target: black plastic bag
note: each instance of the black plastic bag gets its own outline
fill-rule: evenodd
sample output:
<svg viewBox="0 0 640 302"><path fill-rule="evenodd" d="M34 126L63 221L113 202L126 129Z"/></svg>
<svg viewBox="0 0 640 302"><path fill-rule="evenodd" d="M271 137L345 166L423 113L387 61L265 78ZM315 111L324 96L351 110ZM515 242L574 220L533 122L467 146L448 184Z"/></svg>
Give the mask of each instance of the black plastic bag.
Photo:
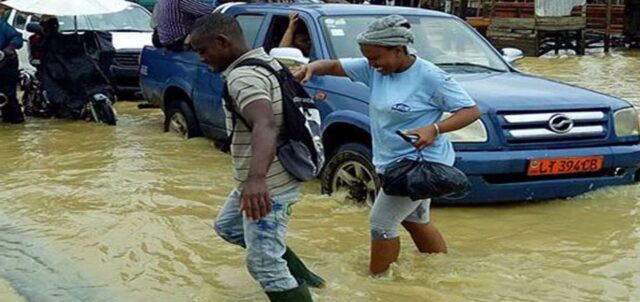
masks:
<svg viewBox="0 0 640 302"><path fill-rule="evenodd" d="M389 165L382 176L382 187L386 195L410 197L413 201L431 198L439 198L470 191L471 185L465 174L457 168L437 163L406 158Z"/></svg>

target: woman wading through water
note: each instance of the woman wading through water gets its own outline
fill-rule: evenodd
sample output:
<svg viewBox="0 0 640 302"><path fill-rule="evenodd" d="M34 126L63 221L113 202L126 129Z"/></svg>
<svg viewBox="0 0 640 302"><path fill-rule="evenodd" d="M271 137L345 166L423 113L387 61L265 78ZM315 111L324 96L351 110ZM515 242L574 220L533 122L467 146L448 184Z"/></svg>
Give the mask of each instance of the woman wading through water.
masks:
<svg viewBox="0 0 640 302"><path fill-rule="evenodd" d="M408 49L415 38L406 19L395 14L375 21L356 39L365 58L317 61L300 67L293 74L304 83L313 76L329 75L344 76L367 85L370 91L369 111L373 144L373 162L378 173L382 174L390 164L404 158L417 157L416 147L423 160L453 166L455 156L452 144L444 133L461 129L481 117L475 103L453 78L433 64L414 55ZM370 214L371 248L370 273L376 275L384 273L399 256L400 244L397 228L400 224L409 232L417 248L424 253L447 253L445 240L430 218L430 199L413 201L408 197L388 196L381 190L376 199ZM408 135L418 136L413 147L396 134L397 129ZM448 119L441 121L444 112L454 113Z"/></svg>

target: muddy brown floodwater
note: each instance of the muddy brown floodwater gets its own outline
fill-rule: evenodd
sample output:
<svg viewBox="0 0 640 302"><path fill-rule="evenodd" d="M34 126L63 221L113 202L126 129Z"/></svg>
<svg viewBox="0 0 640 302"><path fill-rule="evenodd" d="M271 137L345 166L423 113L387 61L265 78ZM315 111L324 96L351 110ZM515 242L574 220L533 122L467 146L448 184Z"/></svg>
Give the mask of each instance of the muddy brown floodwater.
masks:
<svg viewBox="0 0 640 302"><path fill-rule="evenodd" d="M158 110L138 110L135 103L124 102L117 104L121 118L117 128L88 123L32 119L22 126L0 125L0 301L268 301L245 269L242 250L226 243L214 235L211 224L233 182L230 171L230 157L214 149L210 141L200 138L187 141L161 131L162 113ZM317 301L640 301L640 191L638 186L608 188L568 200L481 207L436 207L432 216L448 240L449 255L421 255L410 244L410 238L404 234L401 258L388 278L373 281L367 274L369 247L368 208L342 202L340 197L320 196L318 183L305 184L301 201L294 209L289 242L314 269L328 280L328 288L312 292ZM564 81L621 97L640 105L640 53L627 51L578 57L526 58L517 65L524 71Z"/></svg>

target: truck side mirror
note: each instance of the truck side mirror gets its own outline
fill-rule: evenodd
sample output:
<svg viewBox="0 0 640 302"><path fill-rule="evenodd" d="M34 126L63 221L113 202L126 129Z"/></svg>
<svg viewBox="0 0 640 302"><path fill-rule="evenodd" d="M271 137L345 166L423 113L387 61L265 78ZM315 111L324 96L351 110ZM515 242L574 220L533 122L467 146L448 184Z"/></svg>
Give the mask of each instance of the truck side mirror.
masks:
<svg viewBox="0 0 640 302"><path fill-rule="evenodd" d="M519 49L513 48L503 48L502 51L503 57L507 62L511 64L523 58L524 56L523 51Z"/></svg>
<svg viewBox="0 0 640 302"><path fill-rule="evenodd" d="M309 62L309 58L304 57L302 51L297 48L287 47L282 47L280 48L273 48L269 54L280 61L288 67L296 66L306 64Z"/></svg>
<svg viewBox="0 0 640 302"><path fill-rule="evenodd" d="M38 33L42 32L42 28L38 22L29 22L26 27L26 31L30 33Z"/></svg>

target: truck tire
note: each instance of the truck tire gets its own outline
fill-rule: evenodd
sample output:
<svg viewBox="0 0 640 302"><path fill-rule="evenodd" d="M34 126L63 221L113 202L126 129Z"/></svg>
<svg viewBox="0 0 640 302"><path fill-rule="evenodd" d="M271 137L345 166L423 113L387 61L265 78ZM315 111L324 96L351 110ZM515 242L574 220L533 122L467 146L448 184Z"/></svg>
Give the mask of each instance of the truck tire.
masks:
<svg viewBox="0 0 640 302"><path fill-rule="evenodd" d="M187 139L200 136L202 135L198 123L192 110L188 103L186 101L178 100L170 107L166 113L165 124L165 132L174 132Z"/></svg>
<svg viewBox="0 0 640 302"><path fill-rule="evenodd" d="M330 158L324 169L322 176L322 192L329 195L341 191L347 193L347 198L361 204L373 205L378 191L380 187L380 181L371 160L372 154L370 147L357 143L348 143L339 147Z"/></svg>

